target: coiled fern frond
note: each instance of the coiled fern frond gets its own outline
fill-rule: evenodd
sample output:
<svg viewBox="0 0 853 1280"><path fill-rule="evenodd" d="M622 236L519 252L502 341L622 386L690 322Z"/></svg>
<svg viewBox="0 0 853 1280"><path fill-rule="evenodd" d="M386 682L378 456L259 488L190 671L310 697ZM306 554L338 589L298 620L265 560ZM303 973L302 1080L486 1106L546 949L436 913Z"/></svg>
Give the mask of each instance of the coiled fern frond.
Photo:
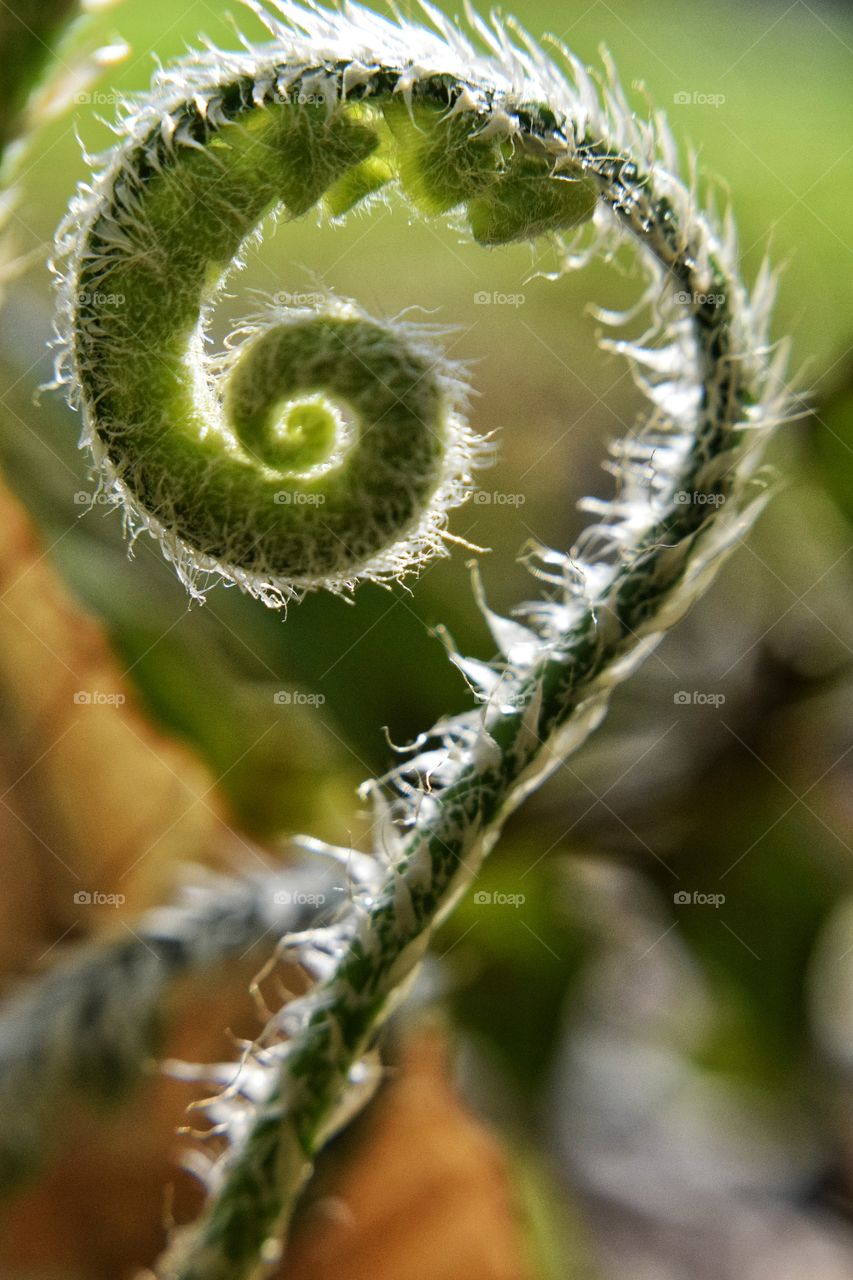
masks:
<svg viewBox="0 0 853 1280"><path fill-rule="evenodd" d="M617 490L612 502L585 502L595 521L571 552L538 547L530 566L547 593L503 619L485 610L501 657L489 665L452 654L477 695L472 711L440 721L389 776L363 784L376 812L371 854L339 853L350 878L351 905L330 926L284 942L317 979L309 993L277 1013L210 1113L223 1144L199 1168L211 1197L201 1221L177 1239L162 1273L183 1280L236 1280L269 1261L318 1148L366 1096L375 1077L368 1056L379 1029L406 989L439 922L474 879L506 816L601 720L611 688L631 673L694 599L749 524L767 487L754 480L761 445L786 412L785 345L772 350L766 336L775 278L765 263L750 294L739 276L733 219L718 225L680 175L676 148L664 119L634 116L611 69L597 80L562 46L552 58L516 25L470 17L466 32L423 3L428 29L347 4L337 11L273 0L250 5L269 27L270 42L233 53L211 48L157 74L150 94L128 104L118 127L120 141L75 200L59 234L61 376L84 415L84 437L133 526L154 534L191 588L212 572L275 605L318 585L340 590L363 578L391 578L441 547L446 512L468 492L479 445L464 423L462 378L422 332L333 298L315 312L275 309L251 321L241 341L219 358L206 355L205 323L217 293L257 226L276 208L296 218L319 206L336 219L364 201L401 196L426 216L446 216L486 248L548 235L560 246L566 270L631 238L648 277L641 301L651 319L642 343L608 343L628 359L652 407L645 429L611 447ZM232 1065L213 1076L232 1080Z"/></svg>

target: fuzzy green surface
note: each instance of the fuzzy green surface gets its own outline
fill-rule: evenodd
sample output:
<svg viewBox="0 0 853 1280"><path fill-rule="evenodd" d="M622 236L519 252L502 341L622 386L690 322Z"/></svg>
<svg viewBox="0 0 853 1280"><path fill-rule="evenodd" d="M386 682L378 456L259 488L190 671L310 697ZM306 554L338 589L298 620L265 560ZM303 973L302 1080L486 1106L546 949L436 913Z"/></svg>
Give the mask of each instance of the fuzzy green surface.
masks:
<svg viewBox="0 0 853 1280"><path fill-rule="evenodd" d="M436 103L418 103L412 113L402 100L377 94L378 104L314 105L295 100L248 104L243 86L221 89L227 117L218 123L191 112L169 117L175 138L165 143L153 132L127 159L114 184L111 204L92 223L79 270L75 356L94 435L101 441L114 471L143 511L191 551L261 580L301 585L345 581L413 533L448 479L451 406L438 360L407 337L404 327L331 312L307 319L300 313L264 319L261 333L244 344L222 390L198 364L201 354L200 317L247 236L276 205L292 217L303 215L325 196L326 211L337 217L398 175L403 193L428 215L468 202L474 235L489 245L574 225L590 214L596 198L591 183L550 174L548 163L479 136L484 120L475 111L452 115ZM318 411L323 393L355 423L355 441L335 442L337 411ZM313 406L292 434L300 396ZM291 431L275 418L287 401Z"/></svg>

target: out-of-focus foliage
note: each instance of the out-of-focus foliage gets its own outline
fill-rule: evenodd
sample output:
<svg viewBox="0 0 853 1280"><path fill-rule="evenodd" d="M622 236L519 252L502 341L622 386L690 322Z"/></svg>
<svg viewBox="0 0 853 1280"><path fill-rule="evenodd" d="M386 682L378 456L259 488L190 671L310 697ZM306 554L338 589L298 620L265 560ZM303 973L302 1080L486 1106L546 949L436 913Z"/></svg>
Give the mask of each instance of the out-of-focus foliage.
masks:
<svg viewBox="0 0 853 1280"><path fill-rule="evenodd" d="M36 83L57 53L60 35L77 8L76 0L20 0L13 6L5 4L0 12L0 44L4 58L4 74L0 79L0 156L20 130L22 117L29 97Z"/></svg>
<svg viewBox="0 0 853 1280"><path fill-rule="evenodd" d="M606 1276L835 1280L852 1273L853 852L853 684L853 409L849 135L852 20L840 4L579 4L518 3L517 14L533 33L550 29L593 65L606 42L640 112L664 106L677 137L698 147L703 189L720 174L736 211L747 278L767 248L786 265L775 329L794 332L794 368L802 367L803 417L780 434L773 460L783 480L767 513L706 598L618 698L606 726L513 820L486 874L436 940L436 994L456 1016L461 1087L495 1124L546 1217L539 1274L589 1275L577 1233L559 1234L579 1203ZM4 823L13 808L4 867L9 968L97 921L68 911L66 877L39 842L61 851L98 847L102 867L154 842L134 876L171 865L178 854L221 856L208 824L238 848L300 830L355 844L362 826L353 786L390 759L383 727L399 743L467 699L431 628L444 622L463 651L491 655L459 549L406 590L361 589L353 604L317 595L290 609L286 621L234 592L218 589L195 607L144 538L129 562L119 515L90 496L75 418L55 393L32 394L50 376L48 276L40 265L12 287L0 318L0 464L43 541L44 566L17 514L4 519L0 623L12 641L4 649ZM622 363L597 352L587 299L615 308L635 300L630 255L553 283L536 276L555 265L549 249L484 252L443 228L382 206L339 227L281 223L248 258L218 332L252 306L251 291L304 296L325 285L387 315L417 302L436 320L459 325L447 341L452 356L471 361L473 425L498 432L497 466L479 479L489 501L471 503L452 520L453 532L494 549L480 561L489 597L498 608L520 597L525 570L514 559L528 537L567 546L583 525L573 501L608 486L598 464L605 438L632 424L640 402ZM22 253L46 245L83 167L73 129L95 150L107 141L115 87L134 88L202 31L225 44L235 40L224 9L132 0L96 19L107 42L118 30L134 52L64 118L44 128L25 168L15 225ZM139 1195L156 1195L183 1094L173 1095L140 1165ZM182 1007L207 1028L189 1052L210 1052L229 1015L197 994ZM127 708L74 707L76 682L128 691ZM81 1249L68 1275L100 1277L108 1264ZM182 788L205 798L180 820L204 828L169 827L184 809ZM436 1239L442 1235L440 1188L417 1207L435 1204ZM55 571L78 602L56 605ZM50 1187L60 1197L74 1175L67 1163ZM434 1267L411 1275L445 1277L438 1243ZM170 797L157 792L170 767L177 774ZM105 1166L121 1157L120 1127ZM150 835L138 808L157 811ZM93 1141L81 1118L77 1141Z"/></svg>

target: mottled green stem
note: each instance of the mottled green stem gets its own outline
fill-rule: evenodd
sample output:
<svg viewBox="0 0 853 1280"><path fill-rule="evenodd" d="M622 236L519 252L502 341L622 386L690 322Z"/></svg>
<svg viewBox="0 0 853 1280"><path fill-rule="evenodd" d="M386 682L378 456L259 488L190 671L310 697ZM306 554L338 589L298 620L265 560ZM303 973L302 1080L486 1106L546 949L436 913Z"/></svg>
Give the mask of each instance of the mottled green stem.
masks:
<svg viewBox="0 0 853 1280"><path fill-rule="evenodd" d="M569 554L538 547L531 568L551 586L548 598L520 605L521 622L487 616L503 657L492 665L450 654L480 695L476 710L439 723L387 780L365 784L376 810L375 855L351 866L351 908L302 943L299 957L317 984L274 1017L231 1091L208 1108L226 1143L207 1169L210 1200L200 1222L177 1237L160 1270L170 1280L241 1280L267 1265L319 1148L369 1090L371 1044L424 956L433 929L473 879L508 813L597 725L610 694L697 596L756 510L752 477L759 444L785 413L784 349L771 359L765 333L774 283L763 267L750 298L739 276L733 223L718 228L677 175L676 149L662 118L650 125L634 117L614 77L599 87L567 50L559 65L526 37L472 18L477 42L425 5L437 35L407 23L387 23L354 4L334 12L275 0L271 43L238 55L214 51L159 79L152 98L121 125L124 139L93 186L79 196L61 232L63 362L96 455L135 525L154 534L191 586L199 573L216 572L273 604L314 586L344 587L362 577L389 577L437 547L445 511L467 493L471 445L459 420L458 377L399 322L374 321L351 304L260 317L234 356L212 363L203 356L204 317L230 259L275 204L294 217L319 204L336 219L357 203L397 190L425 216L445 215L487 249L548 234L570 266L630 238L647 274L652 337L646 346L610 343L630 360L653 408L645 430L611 446L618 489L612 502L587 502L599 519ZM284 486L288 514L278 520L270 498ZM314 513L296 508L306 492L318 499Z"/></svg>

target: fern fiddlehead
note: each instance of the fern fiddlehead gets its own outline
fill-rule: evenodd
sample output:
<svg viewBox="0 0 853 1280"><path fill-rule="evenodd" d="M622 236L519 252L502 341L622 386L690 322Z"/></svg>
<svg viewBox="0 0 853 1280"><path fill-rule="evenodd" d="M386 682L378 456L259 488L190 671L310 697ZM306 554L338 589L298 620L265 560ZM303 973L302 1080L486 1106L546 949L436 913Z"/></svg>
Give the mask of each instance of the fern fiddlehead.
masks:
<svg viewBox="0 0 853 1280"><path fill-rule="evenodd" d="M351 906L331 926L290 941L317 983L275 1016L210 1115L227 1141L202 1172L212 1192L208 1208L163 1262L163 1274L185 1280L249 1276L269 1257L318 1148L370 1084L367 1051L424 955L432 930L473 878L507 814L599 723L612 687L631 672L693 599L749 523L763 487L751 483L760 442L785 413L785 348L772 353L765 336L775 281L765 264L750 296L739 277L733 222L719 229L678 175L676 150L662 117L649 124L633 116L613 74L597 84L566 49L553 61L521 31L471 18L471 38L424 4L433 32L347 4L340 12L276 1L252 6L270 27L271 42L236 55L212 49L159 76L150 97L128 107L120 142L91 188L80 193L60 233L62 374L84 412L86 437L135 525L153 532L190 585L198 573L217 572L274 605L310 587L392 576L439 545L445 510L465 494L476 443L462 421L459 376L418 334L334 300L318 314L272 313L249 326L249 338L217 362L205 358L203 325L217 287L244 242L275 204L296 217L321 203L333 218L379 192L398 190L425 215L446 214L487 247L549 234L563 244L566 268L629 236L646 270L653 336L642 345L616 341L653 405L646 430L611 447L619 489L612 503L587 503L597 520L570 554L539 548L530 567L548 586L547 598L522 605L512 621L486 613L502 658L488 665L451 654L479 695L475 710L440 722L389 777L364 784L377 812L375 855L350 860Z"/></svg>

